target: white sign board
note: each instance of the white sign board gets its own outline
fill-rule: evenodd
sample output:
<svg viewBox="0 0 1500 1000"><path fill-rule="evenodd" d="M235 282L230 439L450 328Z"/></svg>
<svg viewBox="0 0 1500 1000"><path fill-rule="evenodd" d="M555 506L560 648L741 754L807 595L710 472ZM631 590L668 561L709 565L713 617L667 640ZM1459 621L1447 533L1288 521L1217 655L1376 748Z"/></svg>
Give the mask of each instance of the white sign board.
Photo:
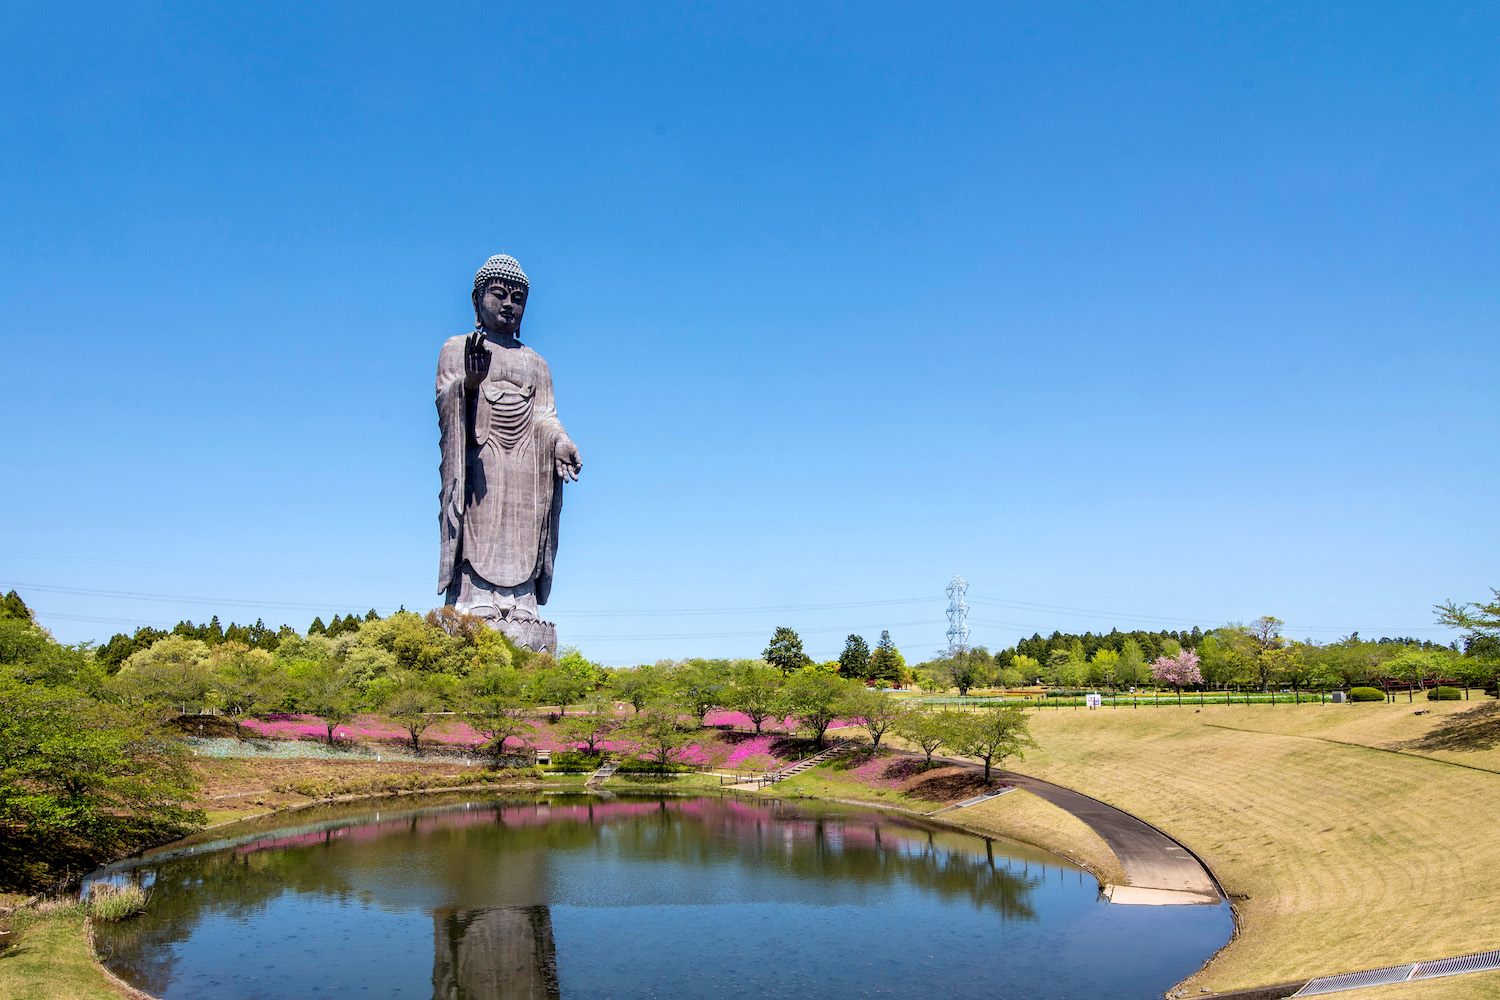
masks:
<svg viewBox="0 0 1500 1000"><path fill-rule="evenodd" d="M1097 693L1090 693L1085 696L1086 705L1089 709L1093 709L1102 707L1102 696Z"/></svg>

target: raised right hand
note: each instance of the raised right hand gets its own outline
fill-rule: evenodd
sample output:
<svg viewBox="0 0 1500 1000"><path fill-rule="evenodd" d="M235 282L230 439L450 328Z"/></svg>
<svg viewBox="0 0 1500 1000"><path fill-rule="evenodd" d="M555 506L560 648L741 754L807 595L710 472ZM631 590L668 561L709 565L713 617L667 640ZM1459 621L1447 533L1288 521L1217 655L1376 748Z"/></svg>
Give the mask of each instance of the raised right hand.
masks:
<svg viewBox="0 0 1500 1000"><path fill-rule="evenodd" d="M477 389L487 376L490 365L490 355L485 343L483 331L477 331L467 336L464 347L465 388L470 391Z"/></svg>

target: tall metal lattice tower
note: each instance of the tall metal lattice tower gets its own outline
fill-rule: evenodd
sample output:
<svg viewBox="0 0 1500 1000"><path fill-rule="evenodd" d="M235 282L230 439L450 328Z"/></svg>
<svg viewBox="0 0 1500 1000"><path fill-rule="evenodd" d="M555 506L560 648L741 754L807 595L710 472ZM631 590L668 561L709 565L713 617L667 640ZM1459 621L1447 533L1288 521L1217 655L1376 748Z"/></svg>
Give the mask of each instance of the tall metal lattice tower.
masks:
<svg viewBox="0 0 1500 1000"><path fill-rule="evenodd" d="M947 614L949 625L946 635L949 645L949 655L953 656L968 648L969 629L966 623L966 617L969 607L964 599L968 585L963 576L954 576L945 589L949 599Z"/></svg>

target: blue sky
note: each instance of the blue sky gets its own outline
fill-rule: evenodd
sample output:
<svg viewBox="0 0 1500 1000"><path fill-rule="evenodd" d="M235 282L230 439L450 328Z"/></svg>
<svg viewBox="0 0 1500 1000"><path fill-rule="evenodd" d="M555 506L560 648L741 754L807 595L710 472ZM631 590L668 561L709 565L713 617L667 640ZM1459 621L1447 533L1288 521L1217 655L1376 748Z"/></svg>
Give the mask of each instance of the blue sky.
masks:
<svg viewBox="0 0 1500 1000"><path fill-rule="evenodd" d="M1087 4L281 5L19 5L0 15L0 533L0 587L17 586L59 637L71 641L209 615L305 627L314 614L435 605L437 432L431 385L440 342L472 326L467 288L489 253L515 253L533 278L523 337L552 364L561 416L585 460L582 481L568 487L552 603L562 639L613 665L692 655L757 655L776 624L798 627L814 657L835 656L846 633L890 631L910 660L942 646L947 578L968 577L973 639L998 649L1033 631L1204 626L1276 613L1298 637L1407 634L1447 639L1430 605L1500 586L1495 440L1500 298L1500 17L1492 5Z"/></svg>

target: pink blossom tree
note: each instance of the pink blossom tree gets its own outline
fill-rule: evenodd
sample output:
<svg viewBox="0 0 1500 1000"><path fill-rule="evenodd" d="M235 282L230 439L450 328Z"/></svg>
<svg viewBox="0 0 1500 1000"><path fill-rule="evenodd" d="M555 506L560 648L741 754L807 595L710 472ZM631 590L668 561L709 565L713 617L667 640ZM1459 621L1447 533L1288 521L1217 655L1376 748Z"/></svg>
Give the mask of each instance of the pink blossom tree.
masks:
<svg viewBox="0 0 1500 1000"><path fill-rule="evenodd" d="M1200 658L1193 650L1183 649L1174 656L1163 656L1156 659L1151 665L1152 678L1158 683L1169 683L1176 687L1178 702L1181 705L1181 691L1183 686L1201 684L1203 680L1199 666Z"/></svg>

